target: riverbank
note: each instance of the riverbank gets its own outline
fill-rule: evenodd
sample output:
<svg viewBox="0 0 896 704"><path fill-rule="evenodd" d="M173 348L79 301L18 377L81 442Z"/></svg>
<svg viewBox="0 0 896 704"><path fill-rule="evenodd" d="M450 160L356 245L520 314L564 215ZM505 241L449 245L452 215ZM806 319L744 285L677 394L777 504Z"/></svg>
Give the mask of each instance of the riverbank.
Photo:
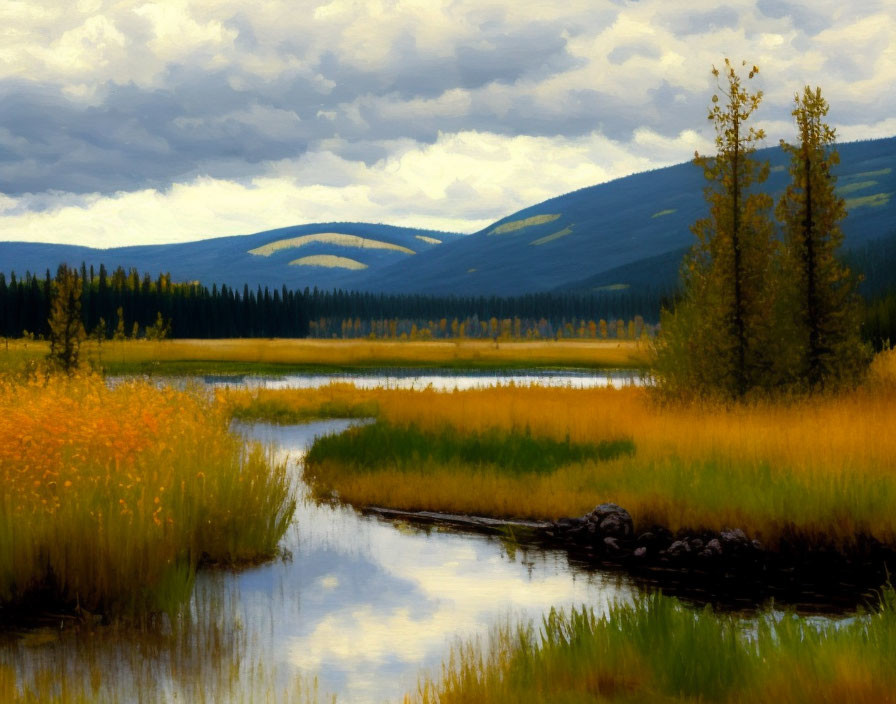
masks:
<svg viewBox="0 0 896 704"><path fill-rule="evenodd" d="M861 571L873 581L890 565L896 534L896 441L890 429L896 424L896 401L891 378L893 353L876 363L875 374L866 386L851 393L729 406L661 406L643 388L587 389L500 388L453 392L354 389L348 385L307 391L282 389L224 394L238 414L310 414L329 410L375 416L378 423L318 441L307 456L305 477L319 499L343 501L354 506L555 521L583 516L602 503L615 503L631 513L631 536L574 536L574 521L554 533L557 541L607 563L649 564L651 568L694 569L714 556L720 534L736 530L763 547L760 558L781 568L780 557L806 560L807 571L823 570L824 562L840 555L842 572ZM626 451L602 456L597 447L624 447Z"/></svg>
<svg viewBox="0 0 896 704"><path fill-rule="evenodd" d="M178 612L189 600L197 568L204 564L247 564L273 558L295 508L292 480L283 461L276 461L262 444L249 442L229 429L230 417L203 395L131 381L109 387L99 376L67 377L60 375L23 382L0 380L0 621L21 617L25 612L91 614L140 620Z"/></svg>
<svg viewBox="0 0 896 704"><path fill-rule="evenodd" d="M544 704L556 702L691 702L804 704L896 701L896 671L893 667L893 645L896 640L896 597L891 589L885 589L875 612L837 623L823 623L766 610L750 623L706 610L695 612L673 599L655 593L629 604L617 604L602 616L587 608L553 611L538 624L504 625L494 629L487 641L469 641L455 646L438 674L423 679L416 692L405 698L405 704L447 704L473 702L480 704Z"/></svg>
<svg viewBox="0 0 896 704"><path fill-rule="evenodd" d="M96 369L112 375L147 374L167 376L209 374L276 374L392 368L499 369L645 369L649 362L649 348L647 342L622 340L503 341L461 339L446 341L415 341L272 339L178 340L156 341L140 340L87 342L82 345L82 358ZM0 368L17 368L46 356L49 344L44 341L12 340L0 345Z"/></svg>

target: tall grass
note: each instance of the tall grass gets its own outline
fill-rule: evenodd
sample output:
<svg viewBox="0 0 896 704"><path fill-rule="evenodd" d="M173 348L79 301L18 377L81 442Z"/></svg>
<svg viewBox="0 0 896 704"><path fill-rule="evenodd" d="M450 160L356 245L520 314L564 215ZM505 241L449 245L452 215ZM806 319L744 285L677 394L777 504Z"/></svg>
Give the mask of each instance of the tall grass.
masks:
<svg viewBox="0 0 896 704"><path fill-rule="evenodd" d="M448 426L437 432L423 432L414 425L398 427L382 422L370 425L352 428L339 435L323 436L316 442L305 460L312 467L322 458L351 468L356 471L375 470L386 464L400 471L405 471L456 462L477 467L491 467L495 472L517 476L549 472L562 465L591 460L605 460L634 452L631 440L623 439L584 444L562 442L525 433L490 430L480 433L461 433Z"/></svg>
<svg viewBox="0 0 896 704"><path fill-rule="evenodd" d="M375 470L356 471L350 464L324 451L312 452L309 470L320 495L336 494L352 504L547 518L580 514L607 500L627 507L640 527L660 523L672 529L717 530L738 526L770 544L795 533L846 544L862 533L892 544L896 539L896 404L894 387L881 370L873 384L848 394L736 405L664 406L654 403L647 389L585 389L504 387L445 393L432 390L359 390L347 385L311 390L224 391L220 400L232 409L265 408L312 415L328 405L356 411L366 407L398 432L413 425L423 434L438 435L450 427L458 438L486 433L519 434L582 446L626 438L634 442L635 454L598 462L584 456L573 463L555 463L554 471L524 478L481 471L480 464L462 456L427 457L425 469L397 468L391 456L382 451ZM884 371L890 359L885 357L876 367Z"/></svg>
<svg viewBox="0 0 896 704"><path fill-rule="evenodd" d="M482 340L416 341L283 339L228 339L224 340L172 340L153 342L143 340L103 343L101 347L92 342L84 344L86 357L113 374L151 371L161 373L186 373L204 371L275 371L279 368L325 367L332 368L381 367L585 367L592 368L645 367L649 358L648 345L635 341L544 341L495 343ZM0 365L3 359L3 352L0 348ZM31 348L43 343L29 343Z"/></svg>
<svg viewBox="0 0 896 704"><path fill-rule="evenodd" d="M228 428L229 416L200 394L132 382L109 387L97 376L72 379L55 377L31 382L0 381L0 613L30 605L38 609L79 609L129 615L178 610L189 594L196 566L202 563L236 563L271 558L295 508L285 464L274 461L269 451L257 444L248 445Z"/></svg>
<svg viewBox="0 0 896 704"><path fill-rule="evenodd" d="M405 704L447 704L476 702L480 704L554 704L592 702L770 702L793 704L896 701L896 668L892 667L896 639L896 594L887 588L878 611L838 623L819 623L791 614L762 613L753 627L736 618L713 613L709 608L697 613L660 594L644 597L630 605L616 605L603 617L586 608L551 612L537 629L530 625L498 627L485 645L472 641L455 647L439 676L424 677L416 692L405 697Z"/></svg>

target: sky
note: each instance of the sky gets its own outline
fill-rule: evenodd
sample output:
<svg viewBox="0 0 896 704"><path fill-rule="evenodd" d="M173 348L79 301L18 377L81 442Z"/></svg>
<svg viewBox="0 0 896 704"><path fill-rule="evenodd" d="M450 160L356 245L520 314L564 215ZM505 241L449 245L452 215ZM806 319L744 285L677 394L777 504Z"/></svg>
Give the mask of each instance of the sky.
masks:
<svg viewBox="0 0 896 704"><path fill-rule="evenodd" d="M274 0L120 1L89 0L4 0L0 7L0 240L48 241L102 247L195 240L313 222L367 221L469 233L517 210L562 193L712 152L713 130L705 115L716 83L709 71L726 57L759 65L760 73L749 85L765 93L755 124L766 129L768 147L795 136L790 114L794 93L806 84L819 85L831 106L828 118L844 141L896 135L896 0L731 1L569 0L548 3L523 0Z"/></svg>

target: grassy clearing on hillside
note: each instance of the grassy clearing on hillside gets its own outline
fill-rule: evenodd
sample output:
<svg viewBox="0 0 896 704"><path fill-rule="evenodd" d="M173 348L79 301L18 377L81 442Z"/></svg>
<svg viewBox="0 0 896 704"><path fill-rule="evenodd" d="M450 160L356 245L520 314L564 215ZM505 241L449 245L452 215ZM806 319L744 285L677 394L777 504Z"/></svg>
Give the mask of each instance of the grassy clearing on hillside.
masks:
<svg viewBox="0 0 896 704"><path fill-rule="evenodd" d="M329 268L342 268L352 270L362 270L368 268L368 265L351 258L326 254L315 255L307 256L295 259L288 263L292 266L309 266Z"/></svg>
<svg viewBox="0 0 896 704"><path fill-rule="evenodd" d="M883 192L875 194L845 199L845 205L848 210L853 210L862 207L882 207L888 203L892 194Z"/></svg>
<svg viewBox="0 0 896 704"><path fill-rule="evenodd" d="M533 226L546 224L560 218L561 214L542 214L523 219L503 223L495 227L486 234L489 235L498 235L510 233Z"/></svg>
<svg viewBox="0 0 896 704"><path fill-rule="evenodd" d="M422 679L417 692L406 696L404 704L574 704L606 702L775 702L781 704L805 704L855 702L896 702L896 668L892 667L896 643L896 594L887 588L878 612L839 623L818 623L790 614L762 613L754 629L736 618L715 614L709 609L696 613L675 600L655 594L630 605L617 605L605 616L597 616L590 610L552 611L537 630L531 626L505 626L494 631L486 644L471 642L455 646L440 675Z"/></svg>
<svg viewBox="0 0 896 704"><path fill-rule="evenodd" d="M384 436L402 437L411 426L426 436L441 436L449 427L458 444L483 433L522 435L576 445L632 440L635 454L602 461L591 458L557 462L553 471L523 478L494 471L461 455L427 456L419 468L399 454L391 442L371 443L363 471L342 456L337 443L312 451L307 472L320 496L337 495L349 504L538 518L580 515L602 502L612 501L626 507L640 527L660 523L672 529L711 530L739 527L771 545L793 531L846 544L862 532L889 543L896 542L896 393L896 353L876 359L868 387L849 394L727 407L714 405L686 407L658 406L645 389L563 389L505 387L447 393L430 390L358 390L345 385L313 390L222 391L221 402L248 417L274 412L310 418L316 410L353 409L352 416L375 411Z"/></svg>
<svg viewBox="0 0 896 704"><path fill-rule="evenodd" d="M359 236L340 233L316 233L297 237L280 240L249 250L249 254L268 257L278 251L303 247L308 244L319 243L329 244L337 246L366 249L380 249L396 251L408 254L416 254L413 250L403 246L388 242Z"/></svg>
<svg viewBox="0 0 896 704"><path fill-rule="evenodd" d="M70 379L57 377L29 382L0 381L0 608L77 609L138 617L150 612L178 610L189 595L196 566L202 562L237 563L271 558L294 510L291 485L284 463L275 463L262 445L248 445L228 429L229 415L197 394L133 382L109 388L99 376Z"/></svg>
<svg viewBox="0 0 896 704"><path fill-rule="evenodd" d="M100 346L93 342L82 344L82 358L94 367L112 374L142 373L163 375L228 373L273 374L295 371L345 370L371 368L549 368L638 369L646 367L649 360L649 346L639 341L605 341L585 340L513 342L475 340L433 341L328 340L312 339L247 339L191 340L179 339L156 342L143 340L107 341ZM0 371L21 369L44 358L49 350L48 342L11 340L8 349L0 342Z"/></svg>

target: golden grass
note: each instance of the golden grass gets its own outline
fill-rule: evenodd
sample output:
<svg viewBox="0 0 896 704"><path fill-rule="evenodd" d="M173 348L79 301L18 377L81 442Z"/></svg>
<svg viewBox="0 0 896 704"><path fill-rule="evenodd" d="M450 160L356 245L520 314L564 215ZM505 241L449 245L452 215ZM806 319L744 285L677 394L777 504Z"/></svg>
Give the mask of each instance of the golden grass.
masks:
<svg viewBox="0 0 896 704"><path fill-rule="evenodd" d="M442 240L432 237L421 235L415 235L415 238L422 241L426 243L435 245L442 244Z"/></svg>
<svg viewBox="0 0 896 704"><path fill-rule="evenodd" d="M247 444L229 429L229 416L201 395L132 381L110 388L98 376L55 378L26 382L0 380L0 604L30 603L37 608L80 608L133 615L179 607L188 595L195 567L202 561L232 563L272 557L295 507L284 463L275 464L264 447Z"/></svg>
<svg viewBox="0 0 896 704"><path fill-rule="evenodd" d="M412 249L392 243L360 236L340 233L316 233L297 237L280 240L249 250L249 254L267 257L278 251L297 248L314 243L321 243L344 247L348 247L364 249L382 249L402 252L408 254L416 254Z"/></svg>
<svg viewBox="0 0 896 704"><path fill-rule="evenodd" d="M180 339L154 342L142 340L104 343L100 352L94 342L82 345L82 356L95 360L100 356L104 364L119 365L148 363L209 362L228 362L306 366L320 365L338 367L369 366L500 366L504 365L542 367L644 367L649 359L648 345L638 341L595 341L591 340L508 342L495 343L483 340L425 341L324 340L314 339L243 339L197 340ZM0 361L18 359L24 351L38 358L46 355L48 344L32 342L25 351L20 344L6 359L0 346Z"/></svg>
<svg viewBox="0 0 896 704"><path fill-rule="evenodd" d="M896 541L896 403L896 384L881 381L896 378L896 357L891 353L877 359L870 386L848 394L733 406L660 406L645 389L576 389L503 387L446 393L429 390L358 390L345 385L313 390L224 391L220 400L234 410L256 408L262 416L278 408L306 418L321 410L365 408L387 423L435 433L448 426L469 434L494 429L580 443L633 439L635 455L606 461L568 464L547 475L516 477L483 466L454 462L436 467L430 459L416 467L395 467L386 456L376 471L357 471L322 457L312 471L320 495L335 494L352 504L541 518L580 515L602 502L613 501L626 507L640 526L661 523L673 530L739 527L772 544L792 530L837 541L848 541L861 532L891 543Z"/></svg>

